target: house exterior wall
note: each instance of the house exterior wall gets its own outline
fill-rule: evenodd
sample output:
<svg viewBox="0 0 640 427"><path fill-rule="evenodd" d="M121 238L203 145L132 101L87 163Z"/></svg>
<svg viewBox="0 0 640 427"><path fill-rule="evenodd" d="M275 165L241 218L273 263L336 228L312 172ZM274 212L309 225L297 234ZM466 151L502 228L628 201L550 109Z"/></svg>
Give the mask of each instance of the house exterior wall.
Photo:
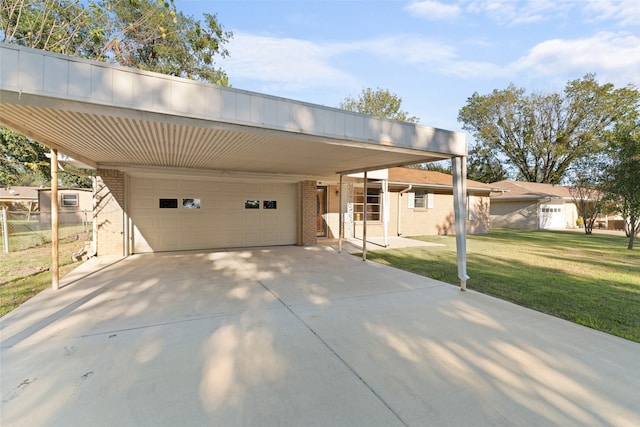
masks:
<svg viewBox="0 0 640 427"><path fill-rule="evenodd" d="M125 174L119 170L102 169L98 169L96 181L96 251L99 256L110 255L126 255L125 250L125 219Z"/></svg>
<svg viewBox="0 0 640 427"><path fill-rule="evenodd" d="M537 201L503 201L492 199L490 207L490 217L491 227L498 228L506 228L536 230L538 229L538 206Z"/></svg>
<svg viewBox="0 0 640 427"><path fill-rule="evenodd" d="M453 194L433 194L433 208L410 208L407 193L401 194L397 191L391 191L390 196L388 236L442 235L455 233L455 224L453 208ZM467 229L469 234L486 233L490 230L489 209L490 200L488 195L475 195L472 199L474 203L474 218L467 221ZM338 238L339 222L339 200L329 202L329 219L330 237ZM384 235L384 225L382 221L367 221L367 236L379 237ZM354 238L363 238L363 221L354 221ZM330 200L338 199L335 195L338 186L329 186ZM397 218L400 211L400 224Z"/></svg>

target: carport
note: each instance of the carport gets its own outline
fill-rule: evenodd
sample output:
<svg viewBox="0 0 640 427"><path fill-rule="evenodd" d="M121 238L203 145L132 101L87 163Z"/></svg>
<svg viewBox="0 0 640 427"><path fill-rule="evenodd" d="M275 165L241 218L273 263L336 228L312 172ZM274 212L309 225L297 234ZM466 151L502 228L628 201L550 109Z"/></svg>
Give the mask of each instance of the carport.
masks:
<svg viewBox="0 0 640 427"><path fill-rule="evenodd" d="M316 244L315 215L315 190L317 181L343 182L344 175L359 172L366 172L390 167L448 159L453 160L459 275L463 289L467 279L465 263L465 176L466 136L460 133L376 118L317 105L182 79L1 43L0 123L51 147L54 155L62 154L97 170L96 189L96 251L98 255L129 255L136 252L293 244Z"/></svg>

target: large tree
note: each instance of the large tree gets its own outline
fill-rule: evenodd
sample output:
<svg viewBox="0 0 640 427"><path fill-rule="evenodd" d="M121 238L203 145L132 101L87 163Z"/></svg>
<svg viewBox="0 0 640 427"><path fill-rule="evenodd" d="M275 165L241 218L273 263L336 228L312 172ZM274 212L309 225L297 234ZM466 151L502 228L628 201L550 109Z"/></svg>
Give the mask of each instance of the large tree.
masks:
<svg viewBox="0 0 640 427"><path fill-rule="evenodd" d="M607 183L605 187L609 198L616 206L618 210L625 220L625 232L629 238L628 249L633 249L635 236L640 232L640 119L620 124L616 127L615 131L610 133L608 140L611 152L611 163L608 169Z"/></svg>
<svg viewBox="0 0 640 427"><path fill-rule="evenodd" d="M378 88L375 90L367 88L362 90L359 96L355 98L348 96L339 104L339 108L349 111L357 112L383 118L413 123L417 123L419 119L414 116L409 116L409 114L401 109L402 98L386 89L382 89Z"/></svg>
<svg viewBox="0 0 640 427"><path fill-rule="evenodd" d="M613 124L635 114L640 94L633 86L617 89L611 84L599 84L591 73L582 78L568 82L563 93L537 93L527 94L525 90L512 84L505 90L495 90L489 95L473 94L459 113L458 120L463 123L463 128L471 133L476 140L476 147L506 160L513 171L520 179L532 182L559 184L574 161L589 154L602 150L601 136Z"/></svg>
<svg viewBox="0 0 640 427"><path fill-rule="evenodd" d="M485 183L490 183L504 180L508 178L508 173L505 167L495 154L484 146L475 146L468 152L467 177L470 179Z"/></svg>

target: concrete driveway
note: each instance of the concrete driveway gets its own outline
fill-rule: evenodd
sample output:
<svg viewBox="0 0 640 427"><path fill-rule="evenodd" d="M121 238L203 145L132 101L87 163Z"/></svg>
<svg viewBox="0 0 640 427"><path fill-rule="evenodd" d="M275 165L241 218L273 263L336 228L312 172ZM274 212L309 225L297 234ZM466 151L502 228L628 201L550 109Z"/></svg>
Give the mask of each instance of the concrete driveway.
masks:
<svg viewBox="0 0 640 427"><path fill-rule="evenodd" d="M311 247L285 247L206 252L165 253L133 256L108 265L107 260L90 261L64 280L73 282L58 292L46 291L2 319L1 426L457 426L640 425L640 345L470 291L462 294L456 287L335 252L329 245Z"/></svg>

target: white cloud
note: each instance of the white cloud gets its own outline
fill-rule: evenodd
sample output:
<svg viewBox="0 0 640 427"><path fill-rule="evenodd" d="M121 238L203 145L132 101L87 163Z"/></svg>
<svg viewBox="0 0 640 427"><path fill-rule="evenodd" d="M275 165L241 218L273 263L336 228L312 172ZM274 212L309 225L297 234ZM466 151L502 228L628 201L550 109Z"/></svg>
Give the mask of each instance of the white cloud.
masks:
<svg viewBox="0 0 640 427"><path fill-rule="evenodd" d="M508 25L527 24L545 21L567 13L576 2L573 0L467 0L465 3L465 11L469 13L482 14L486 15L490 19L503 25Z"/></svg>
<svg viewBox="0 0 640 427"><path fill-rule="evenodd" d="M405 9L415 16L421 17L430 20L448 20L456 17L460 14L461 10L458 5L446 4L432 0L426 0L422 1L418 1L410 4Z"/></svg>
<svg viewBox="0 0 640 427"><path fill-rule="evenodd" d="M355 77L331 64L331 58L345 49L343 45L327 43L323 44L297 39L255 35L246 33L236 32L228 47L231 53L230 57L221 61L220 66L234 79L252 79L273 84L286 83L289 89L299 89L322 86L343 85L345 81L355 80Z"/></svg>
<svg viewBox="0 0 640 427"><path fill-rule="evenodd" d="M321 87L361 86L360 78L336 65L341 57L348 56L363 55L367 57L381 57L400 65L427 65L435 69L455 59L455 50L443 42L415 36L397 36L360 40L349 42L315 42L297 39L258 35L236 32L229 45L230 56L221 61L219 65L228 73L233 83L234 79L250 79L264 82L263 89L280 92L280 87L286 86L288 91Z"/></svg>
<svg viewBox="0 0 640 427"><path fill-rule="evenodd" d="M507 67L515 73L522 72L544 75L586 73L595 72L599 78L620 85L625 85L629 83L640 84L640 38L635 35L622 33L600 32L589 38L571 40L559 39L545 41L532 48L527 54L511 64Z"/></svg>
<svg viewBox="0 0 640 427"><path fill-rule="evenodd" d="M594 21L607 20L618 20L622 26L638 26L640 22L640 2L637 0L585 0L585 4L584 8L586 13L590 15L590 19Z"/></svg>

